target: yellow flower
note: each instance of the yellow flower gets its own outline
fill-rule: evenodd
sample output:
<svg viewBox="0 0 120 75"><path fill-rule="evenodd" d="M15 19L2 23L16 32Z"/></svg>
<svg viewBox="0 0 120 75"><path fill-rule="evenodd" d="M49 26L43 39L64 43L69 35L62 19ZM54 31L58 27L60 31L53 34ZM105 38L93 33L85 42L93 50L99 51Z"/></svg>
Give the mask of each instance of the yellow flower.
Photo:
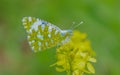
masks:
<svg viewBox="0 0 120 75"><path fill-rule="evenodd" d="M59 47L58 47L56 52L57 56L57 62L54 64L50 66L56 66L56 70L60 72L66 71L68 75L83 75L85 73L94 74L95 72L94 68L90 62L96 62L96 59L94 57L95 53L92 49L90 45L90 41L87 39L85 38L87 37L85 33L82 33L78 31L74 31L72 36L71 37L69 41L63 44Z"/></svg>

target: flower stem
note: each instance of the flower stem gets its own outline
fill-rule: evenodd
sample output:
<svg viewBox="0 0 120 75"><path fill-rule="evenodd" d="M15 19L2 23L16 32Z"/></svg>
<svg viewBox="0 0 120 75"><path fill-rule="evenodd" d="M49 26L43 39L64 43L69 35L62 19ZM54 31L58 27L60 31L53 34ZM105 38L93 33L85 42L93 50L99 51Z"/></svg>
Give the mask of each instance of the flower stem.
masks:
<svg viewBox="0 0 120 75"><path fill-rule="evenodd" d="M68 75L73 75L72 72L72 63L71 65L72 61L72 60L70 56L68 55L69 66L69 70L67 74Z"/></svg>

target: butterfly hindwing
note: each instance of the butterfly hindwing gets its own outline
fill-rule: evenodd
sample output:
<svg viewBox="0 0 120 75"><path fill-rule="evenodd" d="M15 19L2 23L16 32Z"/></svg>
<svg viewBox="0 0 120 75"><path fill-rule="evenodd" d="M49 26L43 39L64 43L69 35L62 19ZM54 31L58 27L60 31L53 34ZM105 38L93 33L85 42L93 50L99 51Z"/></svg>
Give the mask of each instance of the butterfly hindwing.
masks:
<svg viewBox="0 0 120 75"><path fill-rule="evenodd" d="M64 30L64 31L59 28L56 26L52 24L45 21L41 20L31 17L25 17L23 18L23 22L24 28L25 28L28 35L27 38L28 36L28 40L29 44L34 52L35 52L47 49L48 48L56 46L56 45L61 43L69 37L70 35L69 31Z"/></svg>

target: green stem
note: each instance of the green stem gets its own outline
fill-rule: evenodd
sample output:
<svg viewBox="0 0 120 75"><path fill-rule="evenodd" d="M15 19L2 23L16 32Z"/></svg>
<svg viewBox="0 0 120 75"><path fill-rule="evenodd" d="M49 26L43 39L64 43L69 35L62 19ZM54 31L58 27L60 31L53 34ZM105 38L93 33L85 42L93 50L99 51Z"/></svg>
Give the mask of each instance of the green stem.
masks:
<svg viewBox="0 0 120 75"><path fill-rule="evenodd" d="M68 70L67 75L73 75L72 72L72 63L71 65L72 60L70 56L68 55L69 67L69 72Z"/></svg>

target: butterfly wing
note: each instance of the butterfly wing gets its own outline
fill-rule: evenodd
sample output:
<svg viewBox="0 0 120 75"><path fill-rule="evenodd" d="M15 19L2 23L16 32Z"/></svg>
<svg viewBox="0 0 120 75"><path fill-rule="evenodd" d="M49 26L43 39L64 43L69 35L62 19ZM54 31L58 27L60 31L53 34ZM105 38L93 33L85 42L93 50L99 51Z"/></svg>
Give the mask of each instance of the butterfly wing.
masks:
<svg viewBox="0 0 120 75"><path fill-rule="evenodd" d="M58 27L48 22L41 20L31 17L25 17L23 18L23 22L24 28L25 28L28 35L27 38L28 36L28 40L29 44L34 52L35 52L47 49L48 48L56 46L57 44L62 42L64 40L69 36L69 33L65 32L63 36L63 34L62 30Z"/></svg>

